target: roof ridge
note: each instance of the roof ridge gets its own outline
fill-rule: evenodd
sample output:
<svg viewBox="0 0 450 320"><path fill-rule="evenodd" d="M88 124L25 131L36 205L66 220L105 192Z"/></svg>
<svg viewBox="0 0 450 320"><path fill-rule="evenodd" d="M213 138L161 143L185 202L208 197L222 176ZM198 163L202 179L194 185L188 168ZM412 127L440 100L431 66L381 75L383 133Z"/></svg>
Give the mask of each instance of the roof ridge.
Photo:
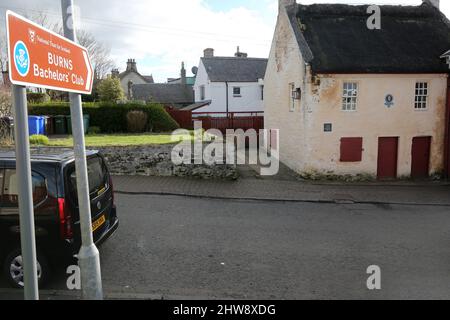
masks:
<svg viewBox="0 0 450 320"><path fill-rule="evenodd" d="M235 57L215 56L213 57L203 57L200 59L221 59L238 60L243 60L241 61L250 60L268 60L268 58L264 58L250 57Z"/></svg>
<svg viewBox="0 0 450 320"><path fill-rule="evenodd" d="M371 4L355 4L333 3L317 3L315 4L297 4L297 16L303 12L307 11L310 16L367 16L366 8ZM433 6L423 1L420 5L381 5L376 5L382 9L384 16L395 16L399 18L403 17L408 18L435 18L436 14L441 11Z"/></svg>

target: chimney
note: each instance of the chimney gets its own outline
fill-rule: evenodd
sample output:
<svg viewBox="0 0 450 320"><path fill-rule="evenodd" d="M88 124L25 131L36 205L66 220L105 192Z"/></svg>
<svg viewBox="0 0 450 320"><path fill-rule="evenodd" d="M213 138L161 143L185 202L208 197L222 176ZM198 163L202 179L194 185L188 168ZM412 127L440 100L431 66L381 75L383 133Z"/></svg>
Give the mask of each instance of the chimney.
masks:
<svg viewBox="0 0 450 320"><path fill-rule="evenodd" d="M181 83L182 85L186 85L187 84L186 77L186 71L184 62L182 62L181 75Z"/></svg>
<svg viewBox="0 0 450 320"><path fill-rule="evenodd" d="M438 9L440 9L440 0L424 0L421 2L426 3L427 3L433 6Z"/></svg>
<svg viewBox="0 0 450 320"><path fill-rule="evenodd" d="M132 71L138 73L137 69L137 65L135 59L128 59L127 63L127 67L126 71Z"/></svg>
<svg viewBox="0 0 450 320"><path fill-rule="evenodd" d="M295 4L296 4L296 0L278 0L279 2L279 10L281 13L281 10L288 6Z"/></svg>
<svg viewBox="0 0 450 320"><path fill-rule="evenodd" d="M112 69L111 74L112 78L119 78L119 76L120 74L118 69Z"/></svg>
<svg viewBox="0 0 450 320"><path fill-rule="evenodd" d="M247 58L248 56L248 54L246 53L240 52L240 48L238 45L237 50L236 54L235 52L235 57L242 58Z"/></svg>
<svg viewBox="0 0 450 320"><path fill-rule="evenodd" d="M128 100L133 100L133 81L130 80L127 85L128 85L128 89L127 96Z"/></svg>
<svg viewBox="0 0 450 320"><path fill-rule="evenodd" d="M214 56L214 49L212 48L208 48L204 50L204 57L207 58L213 58Z"/></svg>

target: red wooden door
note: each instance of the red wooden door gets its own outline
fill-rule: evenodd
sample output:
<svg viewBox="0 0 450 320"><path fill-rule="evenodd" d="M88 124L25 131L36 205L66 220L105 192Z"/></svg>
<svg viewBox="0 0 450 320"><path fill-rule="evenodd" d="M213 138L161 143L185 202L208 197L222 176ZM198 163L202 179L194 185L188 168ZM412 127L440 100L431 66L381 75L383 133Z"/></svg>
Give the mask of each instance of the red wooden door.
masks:
<svg viewBox="0 0 450 320"><path fill-rule="evenodd" d="M420 179L421 178L426 178L429 176L430 156L431 141L431 137L413 137L412 152L412 164L411 177Z"/></svg>
<svg viewBox="0 0 450 320"><path fill-rule="evenodd" d="M378 156L378 179L393 179L397 178L397 173L398 151L398 137L379 137Z"/></svg>

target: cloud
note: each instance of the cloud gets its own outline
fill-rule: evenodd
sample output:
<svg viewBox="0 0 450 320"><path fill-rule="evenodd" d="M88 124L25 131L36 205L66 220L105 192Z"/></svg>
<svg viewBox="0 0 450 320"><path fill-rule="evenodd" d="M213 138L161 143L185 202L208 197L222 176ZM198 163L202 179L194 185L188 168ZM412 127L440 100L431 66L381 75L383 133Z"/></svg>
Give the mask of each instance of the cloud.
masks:
<svg viewBox="0 0 450 320"><path fill-rule="evenodd" d="M215 48L218 55L233 55L238 45L252 56L263 57L268 56L275 20L269 21L263 17L259 11L253 10L240 6L224 11L215 11L202 0L179 0L165 1L131 0L126 2L122 1L97 1L93 4L89 1L79 1L81 9L81 16L83 24L95 34L97 38L107 43L112 49L113 56L119 67L123 68L127 58L135 58L142 73L154 75L157 80L165 81L167 77L175 77L179 75L181 62L185 61L187 66L196 66L205 48L210 47ZM91 13L102 12L97 18Z"/></svg>
<svg viewBox="0 0 450 320"><path fill-rule="evenodd" d="M179 75L181 62L185 61L188 67L197 65L205 47L214 47L218 55L233 55L238 45L252 56L267 58L275 22L276 12L269 12L266 8L277 1L269 0L250 1L257 5L254 9L249 8L244 3L227 10L220 10L220 7L209 5L207 0L129 0L125 1L113 0L76 0L75 4L80 7L81 25L110 47L112 55L119 68L124 69L127 58L136 58L141 73L154 75L157 81L165 81L167 77L175 77ZM60 1L54 0L2 0L1 9L9 8L20 13L43 11L56 20L61 16Z"/></svg>
<svg viewBox="0 0 450 320"><path fill-rule="evenodd" d="M153 74L157 81L165 81L169 77L178 77L181 63L185 62L188 69L198 64L204 48L213 47L217 55L228 56L233 55L238 45L252 57L268 57L278 9L278 0L234 0L226 5L213 0L104 0L75 0L76 5L80 6L82 26L95 34L96 38L107 44L118 67L124 70L127 58L137 59L139 71L144 74ZM0 24L4 13L4 8L10 8L21 13L26 10L47 12L52 18L61 20L60 0L2 0L0 7ZM372 2L367 0L336 1L332 0L300 0L302 4L319 3L348 3L357 4ZM422 0L375 0L379 4L391 4L418 5ZM441 1L442 10L446 13L450 14L450 1Z"/></svg>

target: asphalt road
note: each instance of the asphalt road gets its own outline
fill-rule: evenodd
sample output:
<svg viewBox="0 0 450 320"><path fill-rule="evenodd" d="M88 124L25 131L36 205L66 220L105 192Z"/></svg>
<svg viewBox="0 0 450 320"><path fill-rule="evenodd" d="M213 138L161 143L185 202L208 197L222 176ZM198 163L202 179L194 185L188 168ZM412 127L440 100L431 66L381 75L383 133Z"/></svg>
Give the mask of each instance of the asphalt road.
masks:
<svg viewBox="0 0 450 320"><path fill-rule="evenodd" d="M121 224L117 234L100 248L105 291L128 295L147 294L168 298L203 299L415 299L450 299L450 207L338 204L288 203L256 201L226 201L168 196L140 196L118 195L117 201ZM370 265L379 265L382 272L382 290L370 292L365 285L369 275L365 272ZM50 285L54 288L64 288L62 276Z"/></svg>

